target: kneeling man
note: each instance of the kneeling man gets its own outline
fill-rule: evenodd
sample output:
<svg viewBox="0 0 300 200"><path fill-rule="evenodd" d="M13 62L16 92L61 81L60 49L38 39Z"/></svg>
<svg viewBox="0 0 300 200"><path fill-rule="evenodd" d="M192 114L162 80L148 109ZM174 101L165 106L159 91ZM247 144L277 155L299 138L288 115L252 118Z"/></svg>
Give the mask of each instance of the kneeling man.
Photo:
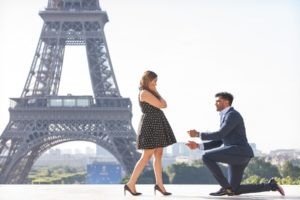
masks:
<svg viewBox="0 0 300 200"><path fill-rule="evenodd" d="M248 143L243 119L239 112L238 112L232 107L233 97L230 93L224 92L215 94L216 102L215 101L216 108L220 113L220 129L215 132L200 132L193 130L188 131L189 137L199 137L204 141L208 140L209 141L202 144L190 141L186 144L190 149L200 149L207 150L203 156L203 161L212 173L222 188L218 191L209 194L213 196L232 195L237 195L247 193L270 191L277 191L284 196L284 191L282 187L278 185L273 177L268 183L258 184L253 184L241 185L244 170L252 157L254 156L252 149ZM228 164L228 179L224 176L217 162Z"/></svg>

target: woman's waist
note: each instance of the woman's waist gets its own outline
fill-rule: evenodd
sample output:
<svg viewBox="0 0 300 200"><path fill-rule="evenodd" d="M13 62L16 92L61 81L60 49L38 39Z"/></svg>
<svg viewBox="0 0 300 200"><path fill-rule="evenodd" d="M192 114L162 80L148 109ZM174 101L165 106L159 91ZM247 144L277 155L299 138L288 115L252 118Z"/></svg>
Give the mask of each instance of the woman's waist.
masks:
<svg viewBox="0 0 300 200"><path fill-rule="evenodd" d="M157 113L162 113L162 110L153 108L154 109L141 109L142 113L148 114Z"/></svg>
<svg viewBox="0 0 300 200"><path fill-rule="evenodd" d="M155 115L160 116L164 113L160 112L142 112L143 115L148 116L157 116Z"/></svg>

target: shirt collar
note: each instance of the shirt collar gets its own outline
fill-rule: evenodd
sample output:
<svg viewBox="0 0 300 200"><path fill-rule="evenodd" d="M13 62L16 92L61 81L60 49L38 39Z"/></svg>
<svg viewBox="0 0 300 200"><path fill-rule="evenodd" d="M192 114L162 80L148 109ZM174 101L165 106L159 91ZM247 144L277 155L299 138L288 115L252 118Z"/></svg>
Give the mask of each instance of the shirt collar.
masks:
<svg viewBox="0 0 300 200"><path fill-rule="evenodd" d="M228 112L228 110L232 107L230 106L225 108L221 111L220 112L219 114L221 115L221 116Z"/></svg>

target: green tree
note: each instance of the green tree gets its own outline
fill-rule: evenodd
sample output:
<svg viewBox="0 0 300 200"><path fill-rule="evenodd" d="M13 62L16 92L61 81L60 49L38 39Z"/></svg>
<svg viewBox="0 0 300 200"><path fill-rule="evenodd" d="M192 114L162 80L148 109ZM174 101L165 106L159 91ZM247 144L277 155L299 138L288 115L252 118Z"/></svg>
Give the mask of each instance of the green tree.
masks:
<svg viewBox="0 0 300 200"><path fill-rule="evenodd" d="M281 177L281 176L277 167L268 162L266 162L261 158L253 158L249 163L245 170L244 175L245 179L255 175L262 178L269 179L273 177Z"/></svg>
<svg viewBox="0 0 300 200"><path fill-rule="evenodd" d="M76 173L77 171L77 169L73 167L68 166L64 166L63 170L64 168L64 172L69 173Z"/></svg>
<svg viewBox="0 0 300 200"><path fill-rule="evenodd" d="M155 177L154 172L152 168L147 168L149 169L145 169L138 179L137 183L140 184L154 184L155 182ZM169 177L167 173L163 171L162 173L163 183L168 184L170 183ZM122 183L124 184L127 183L130 177L130 175L125 177L124 177L121 182Z"/></svg>
<svg viewBox="0 0 300 200"><path fill-rule="evenodd" d="M292 178L300 178L300 168L296 166L293 165L292 162L288 161L286 161L280 169L280 170L282 177L286 177L288 176Z"/></svg>
<svg viewBox="0 0 300 200"><path fill-rule="evenodd" d="M52 175L52 170L48 169L47 170L47 177L51 177Z"/></svg>
<svg viewBox="0 0 300 200"><path fill-rule="evenodd" d="M204 166L202 162L195 162L190 165L189 165L185 163L174 164L168 167L166 171L170 178L170 182L173 184L217 184L217 182L209 170L206 166ZM226 169L227 168L222 165L220 165L221 168L224 174L228 174L226 173Z"/></svg>
<svg viewBox="0 0 300 200"><path fill-rule="evenodd" d="M242 184L253 184L266 183L268 180L264 178L260 178L262 177L255 175L253 175L247 178L242 181Z"/></svg>
<svg viewBox="0 0 300 200"><path fill-rule="evenodd" d="M293 178L289 176L288 176L286 177L285 177L281 179L277 180L280 184L285 185L300 185L300 177L296 178Z"/></svg>
<svg viewBox="0 0 300 200"><path fill-rule="evenodd" d="M80 168L76 168L60 166L56 166L50 168L46 167L38 168L40 169L35 169L31 171L28 177L28 183L37 184L62 184L64 183L69 184L80 183L84 183L86 179L86 171Z"/></svg>

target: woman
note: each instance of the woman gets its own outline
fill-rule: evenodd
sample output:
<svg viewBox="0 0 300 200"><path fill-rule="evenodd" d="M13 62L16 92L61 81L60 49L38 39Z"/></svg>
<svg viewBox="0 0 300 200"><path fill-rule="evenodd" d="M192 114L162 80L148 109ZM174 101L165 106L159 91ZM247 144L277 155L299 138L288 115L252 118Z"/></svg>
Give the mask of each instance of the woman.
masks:
<svg viewBox="0 0 300 200"><path fill-rule="evenodd" d="M154 72L150 71L146 71L143 75L140 84L139 101L140 105L143 115L142 115L138 130L137 147L139 149L143 149L143 152L138 162L137 162L132 174L128 182L124 187L124 192L129 191L133 195L141 195L141 193L137 192L135 186L138 178L146 165L152 156L154 156L153 166L156 182L154 189L154 193L157 190L164 195L171 195L171 193L167 192L164 187L162 177L162 162L163 148L177 142L176 139L166 117L161 109L167 107L167 103L156 90L157 76Z"/></svg>

